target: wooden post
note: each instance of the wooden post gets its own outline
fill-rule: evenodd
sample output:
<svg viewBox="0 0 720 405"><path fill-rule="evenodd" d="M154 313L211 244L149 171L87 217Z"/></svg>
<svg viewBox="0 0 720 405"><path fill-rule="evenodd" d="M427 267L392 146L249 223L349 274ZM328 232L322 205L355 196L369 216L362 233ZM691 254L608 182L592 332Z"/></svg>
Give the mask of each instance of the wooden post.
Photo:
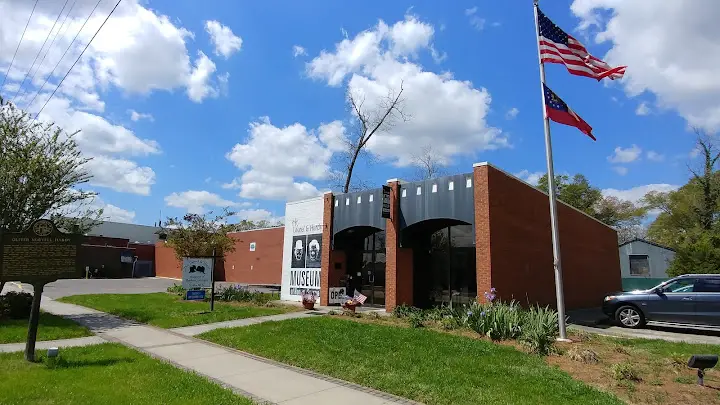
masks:
<svg viewBox="0 0 720 405"><path fill-rule="evenodd" d="M41 299L44 287L44 283L35 283L33 285L34 293L29 321L28 332L24 356L27 361L31 362L35 362L35 349L39 320Z"/></svg>
<svg viewBox="0 0 720 405"><path fill-rule="evenodd" d="M216 253L215 249L213 249L212 256L213 256L212 260L211 279L211 289L210 306L210 310L214 312L214 303L215 297L214 299L215 291L215 281L214 277L215 265L216 258L215 260Z"/></svg>

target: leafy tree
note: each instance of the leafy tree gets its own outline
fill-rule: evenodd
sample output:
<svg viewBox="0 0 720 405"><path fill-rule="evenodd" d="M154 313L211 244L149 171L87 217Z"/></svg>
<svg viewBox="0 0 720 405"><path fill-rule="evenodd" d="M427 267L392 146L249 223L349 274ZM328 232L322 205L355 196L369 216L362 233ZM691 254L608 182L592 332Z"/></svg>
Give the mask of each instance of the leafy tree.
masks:
<svg viewBox="0 0 720 405"><path fill-rule="evenodd" d="M68 232L85 233L98 223L102 215L102 210L93 208L92 203L97 193L83 191L80 187L92 178L83 166L91 159L83 157L73 137L78 133L68 134L53 123L45 123L33 120L29 114L0 98L0 228L12 232L24 231L33 221L42 218L51 219L62 229Z"/></svg>
<svg viewBox="0 0 720 405"><path fill-rule="evenodd" d="M696 129L698 136L697 145L703 161L701 170L690 169L692 176L687 184L675 191L669 192L652 192L647 194L644 199L647 206L660 212L656 219L650 226L648 232L649 239L676 249L693 246L695 242L700 240L705 233L718 234L720 225L720 171L716 170L717 162L720 155L712 141L712 138Z"/></svg>
<svg viewBox="0 0 720 405"><path fill-rule="evenodd" d="M212 256L214 250L217 257L235 251L235 241L227 233L238 231L238 224L228 224L227 220L236 213L225 209L222 213L214 216L212 212L205 214L187 214L181 218L168 218L160 233L165 234L168 245L174 249L177 258Z"/></svg>
<svg viewBox="0 0 720 405"><path fill-rule="evenodd" d="M696 273L701 274L715 274L720 273L720 236L714 233L709 232L705 232L698 235L697 237L682 243L677 247L675 258L671 263L666 273L671 277L673 277L684 274Z"/></svg>
<svg viewBox="0 0 720 405"><path fill-rule="evenodd" d="M585 176L577 174L571 178L566 175L556 175L557 198L566 203L610 226L616 228L621 242L641 232L640 222L647 212L646 208L611 196L603 196L601 190L591 185ZM547 193L549 188L546 174L539 179L537 187Z"/></svg>

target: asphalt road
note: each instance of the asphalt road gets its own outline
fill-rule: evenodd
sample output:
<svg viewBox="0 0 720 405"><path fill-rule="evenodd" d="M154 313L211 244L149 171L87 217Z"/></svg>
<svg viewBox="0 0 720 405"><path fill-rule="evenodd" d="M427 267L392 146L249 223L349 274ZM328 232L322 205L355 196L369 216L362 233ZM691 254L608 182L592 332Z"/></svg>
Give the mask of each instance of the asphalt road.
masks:
<svg viewBox="0 0 720 405"><path fill-rule="evenodd" d="M70 295L93 294L109 293L120 294L137 294L157 292L165 292L169 286L181 282L173 280L158 278L138 278L136 279L75 279L59 280L45 285L43 295L54 299ZM32 286L24 283L20 286L16 283L8 283L4 291L21 289L28 291L33 291Z"/></svg>

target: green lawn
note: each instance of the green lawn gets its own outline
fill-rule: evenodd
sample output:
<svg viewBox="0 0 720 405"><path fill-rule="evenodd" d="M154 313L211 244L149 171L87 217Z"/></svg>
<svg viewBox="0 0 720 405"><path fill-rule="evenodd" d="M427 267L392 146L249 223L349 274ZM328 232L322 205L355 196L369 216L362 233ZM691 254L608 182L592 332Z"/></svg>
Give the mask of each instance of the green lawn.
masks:
<svg viewBox="0 0 720 405"><path fill-rule="evenodd" d="M214 405L231 404L253 404L246 398L240 397L200 376L184 371L117 344L108 344L84 347L61 349L58 365L53 368L48 367L47 359L41 357L41 363L29 363L23 360L23 353L0 354L0 403L8 405L43 404L61 405L68 404L114 404L123 405L164 404L210 404Z"/></svg>
<svg viewBox="0 0 720 405"><path fill-rule="evenodd" d="M108 294L80 295L64 297L58 301L84 306L163 328L170 328L270 315L286 312L283 308L269 308L220 302L216 302L214 311L210 312L208 302L183 301L179 296L166 293L153 293L151 294Z"/></svg>
<svg viewBox="0 0 720 405"><path fill-rule="evenodd" d="M88 329L74 322L61 317L46 313L41 313L39 321L37 340L51 340L83 337L92 335ZM28 325L28 319L12 320L14 319L4 319L0 321L0 344L25 342L27 337Z"/></svg>
<svg viewBox="0 0 720 405"><path fill-rule="evenodd" d="M425 330L368 324L326 317L317 317L265 323L241 328L219 329L200 335L200 338L276 360L429 404L591 404L606 405L623 403L614 396L597 390L571 378L568 374L547 365L542 358L526 354L509 347L485 341Z"/></svg>

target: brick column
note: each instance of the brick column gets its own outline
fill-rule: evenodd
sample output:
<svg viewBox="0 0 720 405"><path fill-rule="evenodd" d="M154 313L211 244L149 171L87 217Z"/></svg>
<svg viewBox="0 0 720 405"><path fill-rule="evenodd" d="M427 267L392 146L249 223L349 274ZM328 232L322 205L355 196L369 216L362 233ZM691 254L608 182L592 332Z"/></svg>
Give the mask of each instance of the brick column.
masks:
<svg viewBox="0 0 720 405"><path fill-rule="evenodd" d="M398 305L404 304L412 305L413 296L413 282L412 249L399 248L400 224L400 184L398 179L388 180L388 184L391 188L390 197L390 218L386 220L386 275L385 298L385 308L387 312L391 311Z"/></svg>
<svg viewBox="0 0 720 405"><path fill-rule="evenodd" d="M334 195L330 192L326 192L323 201L324 206L323 211L323 229L322 233L323 237L323 245L321 253L320 292L320 305L328 305L328 289L330 285L331 273L335 267L332 264L332 224L334 204Z"/></svg>
<svg viewBox="0 0 720 405"><path fill-rule="evenodd" d="M480 301L484 301L483 293L490 290L492 286L491 275L492 275L491 258L490 220L489 181L488 167L486 163L478 163L473 165L474 218L475 220L475 238L476 272L477 290Z"/></svg>

